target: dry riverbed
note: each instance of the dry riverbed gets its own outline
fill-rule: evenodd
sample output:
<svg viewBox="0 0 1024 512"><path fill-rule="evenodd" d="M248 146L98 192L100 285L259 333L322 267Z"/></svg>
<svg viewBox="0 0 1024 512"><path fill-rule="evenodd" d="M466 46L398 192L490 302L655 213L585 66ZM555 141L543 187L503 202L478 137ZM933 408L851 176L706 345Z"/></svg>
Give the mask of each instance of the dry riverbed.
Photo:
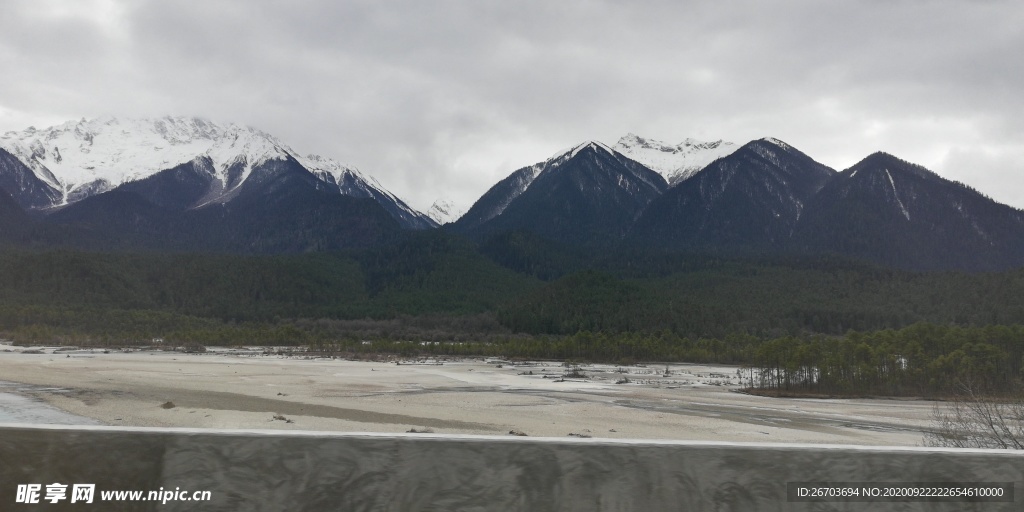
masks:
<svg viewBox="0 0 1024 512"><path fill-rule="evenodd" d="M203 354L157 351L112 352L1 345L0 350L0 393L12 393L46 403L92 424L213 428L248 428L380 432L432 431L439 433L502 434L559 437L570 435L613 438L888 445L914 446L922 443L922 430L928 428L934 402L903 400L845 399L786 399L752 396L735 392L739 384L736 367L681 364L637 366L584 365L581 377L563 377L568 368L554 362L516 362L476 359L371 362L265 354L263 349L214 349Z"/></svg>

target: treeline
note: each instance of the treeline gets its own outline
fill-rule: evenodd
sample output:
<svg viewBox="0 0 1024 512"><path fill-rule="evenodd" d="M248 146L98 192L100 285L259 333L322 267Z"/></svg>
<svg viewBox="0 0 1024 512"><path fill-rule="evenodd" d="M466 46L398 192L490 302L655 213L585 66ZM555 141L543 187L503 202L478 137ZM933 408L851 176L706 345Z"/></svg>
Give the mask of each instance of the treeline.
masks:
<svg viewBox="0 0 1024 512"><path fill-rule="evenodd" d="M1012 395L1024 389L1024 326L956 327L921 323L897 330L885 330L866 333L850 332L843 336L782 337L765 341L747 335L734 335L721 339L680 337L669 332L656 334L583 332L561 337L505 337L486 342L424 342L389 340L359 341L353 339L315 342L309 349L324 354L394 354L404 356L484 356L533 359L549 359L629 364L642 361L711 363L740 365L745 384L753 391L784 395L942 397L961 393L965 385L977 393L992 395Z"/></svg>
<svg viewBox="0 0 1024 512"><path fill-rule="evenodd" d="M1006 390L1021 379L1024 270L995 273L920 273L892 270L829 257L758 259L661 252L586 254L526 235L508 233L477 243L439 232L413 234L391 245L357 251L274 256L211 254L99 253L65 251L0 250L0 337L27 343L59 343L102 346L142 344L159 337L170 344L309 346L322 353L383 353L437 355L483 355L618 362L683 361L747 365L753 386L774 392L837 394L919 395L944 393L952 383L969 379L980 386Z"/></svg>
<svg viewBox="0 0 1024 512"><path fill-rule="evenodd" d="M753 360L754 349L761 342L753 337L738 335L721 340L708 338L691 339L679 337L670 333L652 334L630 333L603 333L582 332L567 336L494 335L485 340L471 339L453 342L437 341L419 341L388 339L362 340L351 338L322 339L309 345L311 351L326 355L367 354L392 354L411 357L478 356L533 360L546 359L621 364L625 365L649 361L733 364L743 364Z"/></svg>
<svg viewBox="0 0 1024 512"><path fill-rule="evenodd" d="M455 315L476 314L488 311L541 283L499 266L475 252L468 243L456 240L429 241L413 245L401 244L380 250L351 253L314 253L301 255L253 256L214 254L102 253L62 251L46 252L12 251L0 252L0 305L7 307L23 306L51 310L116 309L170 312L230 322L272 322L294 318L375 319L436 314Z"/></svg>
<svg viewBox="0 0 1024 512"><path fill-rule="evenodd" d="M1024 324L1024 271L984 274L940 273L914 273L855 266L796 266L784 264L724 260L703 262L702 266L657 277L624 278L607 271L588 270L571 274L533 290L498 309L499 320L513 330L537 334L571 334L582 330L622 332L657 332L665 330L688 337L723 337L736 333L750 334L765 340L785 335L802 336L811 333L838 335L850 330L865 331L900 328L919 322L971 326Z"/></svg>
<svg viewBox="0 0 1024 512"><path fill-rule="evenodd" d="M976 392L997 395L1020 392L1024 378L1024 326L965 327L919 323L902 329L850 333L840 336L813 335L764 339L745 334L733 334L721 338L681 336L668 330L654 333L582 331L565 336L512 333L491 314L464 316L427 316L377 320L296 320L267 323L250 322L234 323L154 311L99 310L54 312L30 308L14 309L0 307L1 336L18 342L113 347L146 344L159 337L166 346L222 345L293 346L326 356L394 355L407 357L482 356L525 359L548 359L625 364L656 361L730 364L741 365L746 385L755 391L783 395L874 396L944 396L956 394L966 385Z"/></svg>
<svg viewBox="0 0 1024 512"><path fill-rule="evenodd" d="M503 266L463 239L427 234L392 246L359 252L274 256L246 256L215 254L148 254L0 251L0 332L37 323L85 334L96 333L95 312L116 311L135 312L134 320L117 328L162 338L166 331L142 312L176 315L227 324L283 325L301 320L390 321L406 324L419 317L458 317L490 314L505 331L536 336L565 336L585 331L616 334L665 332L691 339L748 335L763 340L782 337L898 329L919 322L965 326L1024 325L1024 270L995 273L918 273L890 270L831 259L758 261L693 255L659 256L606 255L604 260L589 262L596 268L574 271L548 282ZM455 330L453 336L484 334ZM28 320L34 315L46 317L38 322ZM531 245L526 252L544 250Z"/></svg>
<svg viewBox="0 0 1024 512"><path fill-rule="evenodd" d="M851 332L842 337L778 338L756 345L748 373L748 382L752 388L783 393L809 393L813 394L909 396L952 395L962 392L965 386L979 394L1004 394L1020 390L1024 379L1024 326L957 327L917 324L900 330L885 330L868 333Z"/></svg>

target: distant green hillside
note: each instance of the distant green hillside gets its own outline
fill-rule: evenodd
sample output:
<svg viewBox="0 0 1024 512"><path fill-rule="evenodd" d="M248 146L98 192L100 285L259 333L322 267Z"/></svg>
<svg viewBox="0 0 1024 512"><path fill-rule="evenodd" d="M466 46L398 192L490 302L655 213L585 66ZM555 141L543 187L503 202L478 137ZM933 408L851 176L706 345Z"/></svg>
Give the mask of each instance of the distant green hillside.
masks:
<svg viewBox="0 0 1024 512"><path fill-rule="evenodd" d="M919 322L961 326L1024 325L1024 270L995 273L917 273L884 269L832 258L758 260L669 253L618 253L586 254L528 237L507 234L478 244L440 231L413 234L390 246L358 251L280 256L0 251L0 331L13 335L35 329L35 337L59 333L70 338L102 335L106 339L162 337L185 326L208 329L248 327L258 331L289 327L305 332L299 339L361 335L416 336L428 331L430 339L464 339L478 335L564 336L583 331L607 333L668 333L691 338L742 335L764 340L786 335L833 334L904 327Z"/></svg>

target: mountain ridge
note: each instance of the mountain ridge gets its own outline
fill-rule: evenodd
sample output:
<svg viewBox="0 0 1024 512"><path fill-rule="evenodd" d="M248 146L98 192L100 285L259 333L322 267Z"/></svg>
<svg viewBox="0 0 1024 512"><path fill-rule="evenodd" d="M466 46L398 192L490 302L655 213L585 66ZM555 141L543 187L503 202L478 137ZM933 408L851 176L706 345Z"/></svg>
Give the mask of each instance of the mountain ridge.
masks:
<svg viewBox="0 0 1024 512"><path fill-rule="evenodd" d="M213 176L220 184L216 187L212 182L206 201L190 206L197 207L214 202L230 201L235 190L247 180L254 169L268 161L292 158L322 180L337 187L339 193L356 197L372 197L408 229L436 228L436 223L429 217L413 209L374 179L349 166L317 155L301 155L273 136L255 128L233 124L222 125L197 117L165 117L153 119L137 118L121 119L112 117L68 122L40 130L31 127L20 132L8 132L0 137L0 147L31 170L36 180L50 187L51 202L42 206L40 200L23 200L19 203L36 209L64 205L135 182L147 179L166 170L173 169L199 158L206 158ZM8 191L17 197L20 191Z"/></svg>
<svg viewBox="0 0 1024 512"><path fill-rule="evenodd" d="M671 187L691 177L712 162L736 151L740 146L723 140L711 141L701 141L689 138L674 146L654 139L641 137L630 132L618 140L613 149L659 173L664 177Z"/></svg>
<svg viewBox="0 0 1024 512"><path fill-rule="evenodd" d="M463 217L453 224L453 229L467 234L482 235L509 230L529 230L557 241L588 244L602 244L609 239L617 240L622 236L639 213L652 199L666 190L668 185L660 174L632 160L604 144L594 141L587 141L556 154L547 160L516 171L486 192Z"/></svg>
<svg viewBox="0 0 1024 512"><path fill-rule="evenodd" d="M876 152L835 176L808 205L807 215L796 228L793 244L802 251L833 252L890 265L931 270L949 269L996 270L1024 264L1024 211L996 202L964 184L946 179L923 167L882 152Z"/></svg>
<svg viewBox="0 0 1024 512"><path fill-rule="evenodd" d="M633 250L767 257L782 254L838 255L913 270L997 270L1024 265L1024 211L998 203L966 185L946 179L925 168L881 151L873 153L839 173L778 138L764 137L733 148L728 142L687 139L676 147L629 133L613 146L589 139L513 172L483 193L463 215L449 201L437 200L426 214L417 211L358 169L318 155L299 155L273 136L249 127L215 124L200 118L169 117L157 119L72 121L46 129L9 132L0 138L1 225L19 243L40 247L61 246L112 249L240 251L246 253L301 252L366 247L398 239L400 230L427 230L438 227L473 238L492 258L546 277L576 267L566 255L581 252ZM697 158L709 161L696 172L678 173L672 186L664 177ZM558 262L542 261L551 253Z"/></svg>
<svg viewBox="0 0 1024 512"><path fill-rule="evenodd" d="M653 201L637 220L629 235L631 241L644 245L693 250L713 249L773 250L784 244L801 214L804 204L836 172L789 145L776 139L765 138L749 142L729 155L716 160L687 180L678 184Z"/></svg>

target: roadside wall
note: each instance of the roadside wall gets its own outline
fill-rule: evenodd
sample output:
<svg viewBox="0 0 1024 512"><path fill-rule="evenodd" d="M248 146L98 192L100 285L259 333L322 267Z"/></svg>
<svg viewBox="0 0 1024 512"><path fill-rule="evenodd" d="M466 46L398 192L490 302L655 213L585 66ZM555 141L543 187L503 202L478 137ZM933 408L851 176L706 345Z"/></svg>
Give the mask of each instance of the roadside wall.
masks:
<svg viewBox="0 0 1024 512"><path fill-rule="evenodd" d="M0 510L290 511L295 510L379 511L618 511L707 510L711 511L944 510L1024 510L1024 452L978 450L610 440L416 434L349 434L304 432L0 425ZM1015 501L998 503L884 502L787 502L787 482L1014 482ZM211 502L100 502L100 491L121 490L211 491ZM42 484L40 504L16 504L18 484ZM94 504L69 503L72 484L96 484ZM54 505L45 500L46 484L68 484L69 498Z"/></svg>

